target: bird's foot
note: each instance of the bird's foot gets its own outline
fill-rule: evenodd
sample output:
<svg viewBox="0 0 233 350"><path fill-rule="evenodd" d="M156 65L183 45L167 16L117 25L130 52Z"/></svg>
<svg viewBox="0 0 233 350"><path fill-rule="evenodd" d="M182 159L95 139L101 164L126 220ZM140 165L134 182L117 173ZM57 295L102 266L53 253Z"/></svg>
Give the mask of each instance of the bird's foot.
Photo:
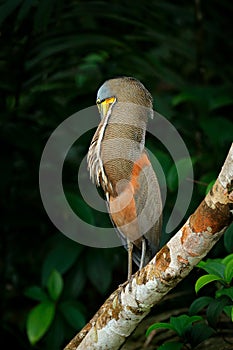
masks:
<svg viewBox="0 0 233 350"><path fill-rule="evenodd" d="M133 280L132 276L128 279L127 283L128 281L129 289L129 293L133 292L132 291L132 280Z"/></svg>
<svg viewBox="0 0 233 350"><path fill-rule="evenodd" d="M132 291L132 278L133 280L132 275L128 280L118 286L118 290L117 290L119 302L121 303L121 295L122 291L125 291L125 288L128 284L128 290L130 294Z"/></svg>

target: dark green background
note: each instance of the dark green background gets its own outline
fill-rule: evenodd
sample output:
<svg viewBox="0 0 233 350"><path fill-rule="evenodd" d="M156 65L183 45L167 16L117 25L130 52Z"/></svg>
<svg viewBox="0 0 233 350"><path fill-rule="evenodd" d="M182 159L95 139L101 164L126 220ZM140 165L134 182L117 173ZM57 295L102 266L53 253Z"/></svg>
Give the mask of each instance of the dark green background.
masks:
<svg viewBox="0 0 233 350"><path fill-rule="evenodd" d="M49 220L41 202L38 183L38 172L41 153L52 131L64 120L72 114L95 103L97 89L106 79L121 75L129 75L141 80L153 95L155 109L170 120L184 139L194 164L195 181L193 199L186 217L193 211L204 197L208 184L216 178L231 144L233 132L232 113L232 52L232 22L233 6L231 1L208 0L204 1L128 1L48 1L12 0L0 2L0 84L1 182L1 233L0 260L1 282L1 340L18 349L32 349L26 337L25 324L28 312L38 303L25 296L25 289L35 285L43 287L51 270L55 268L63 275L64 287L60 302L65 300L80 310L79 324L75 318L76 327L65 320L58 307L55 319L49 330L34 348L39 349L61 349L93 314L108 294L127 278L127 253L122 247L111 249L97 249L81 246L60 234ZM87 221L109 225L108 215L102 217L83 204L76 183L77 166L87 151L93 132L84 135L64 165L64 186L71 204ZM174 203L177 189L176 178L170 157L162 145L156 145L149 136L146 142L162 165L167 179L168 195L164 211L165 224ZM214 257L222 257L233 251L232 242L229 234L209 254ZM163 243L169 239L167 235L162 238Z"/></svg>

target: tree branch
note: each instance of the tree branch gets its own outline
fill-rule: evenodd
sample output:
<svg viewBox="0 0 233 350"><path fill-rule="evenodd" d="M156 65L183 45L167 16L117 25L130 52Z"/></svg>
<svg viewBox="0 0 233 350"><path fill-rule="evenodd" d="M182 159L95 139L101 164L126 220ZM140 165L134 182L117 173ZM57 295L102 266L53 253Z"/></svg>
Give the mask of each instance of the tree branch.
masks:
<svg viewBox="0 0 233 350"><path fill-rule="evenodd" d="M188 275L193 268L211 249L232 222L233 215L233 143L220 173L214 185L196 210L189 218L185 224L156 255L147 266L134 274L132 282L132 292L129 291L129 286L127 283L113 292L90 321L69 343L64 350L108 349L114 350L119 349L136 327L149 313L152 307L157 304L160 300L184 278Z"/></svg>

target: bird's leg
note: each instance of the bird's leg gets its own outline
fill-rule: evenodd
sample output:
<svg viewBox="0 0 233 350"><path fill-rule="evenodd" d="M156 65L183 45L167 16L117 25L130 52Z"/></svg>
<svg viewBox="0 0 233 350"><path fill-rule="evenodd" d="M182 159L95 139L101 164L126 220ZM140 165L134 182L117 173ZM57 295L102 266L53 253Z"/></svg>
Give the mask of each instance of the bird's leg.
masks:
<svg viewBox="0 0 233 350"><path fill-rule="evenodd" d="M129 286L129 292L133 291L132 290L132 261L133 243L128 239L127 238L127 242L128 260L128 272L127 281L120 285L119 286L118 296L120 304L121 302L121 293L123 289L123 288L128 282Z"/></svg>
<svg viewBox="0 0 233 350"><path fill-rule="evenodd" d="M133 248L133 244L128 238L127 240L128 257L128 276L129 290L131 293L132 289L132 258Z"/></svg>
<svg viewBox="0 0 233 350"><path fill-rule="evenodd" d="M146 241L144 237L142 237L142 250L139 269L140 271L144 265L145 260L146 248Z"/></svg>

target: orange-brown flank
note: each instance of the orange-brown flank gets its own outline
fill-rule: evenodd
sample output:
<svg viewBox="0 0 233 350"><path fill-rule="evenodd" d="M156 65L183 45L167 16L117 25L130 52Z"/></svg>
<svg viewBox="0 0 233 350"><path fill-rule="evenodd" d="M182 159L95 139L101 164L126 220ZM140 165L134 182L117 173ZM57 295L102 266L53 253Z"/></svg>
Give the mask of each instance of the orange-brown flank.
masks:
<svg viewBox="0 0 233 350"><path fill-rule="evenodd" d="M140 185L139 186L138 180L140 173L144 167L150 165L150 162L146 154L144 153L133 166L131 179L125 187L123 191L115 198L110 195L110 204L109 202L110 209L110 213L113 221L117 228L128 238L132 241L138 240L140 234L137 219L137 212L134 197L135 192L139 189Z"/></svg>

